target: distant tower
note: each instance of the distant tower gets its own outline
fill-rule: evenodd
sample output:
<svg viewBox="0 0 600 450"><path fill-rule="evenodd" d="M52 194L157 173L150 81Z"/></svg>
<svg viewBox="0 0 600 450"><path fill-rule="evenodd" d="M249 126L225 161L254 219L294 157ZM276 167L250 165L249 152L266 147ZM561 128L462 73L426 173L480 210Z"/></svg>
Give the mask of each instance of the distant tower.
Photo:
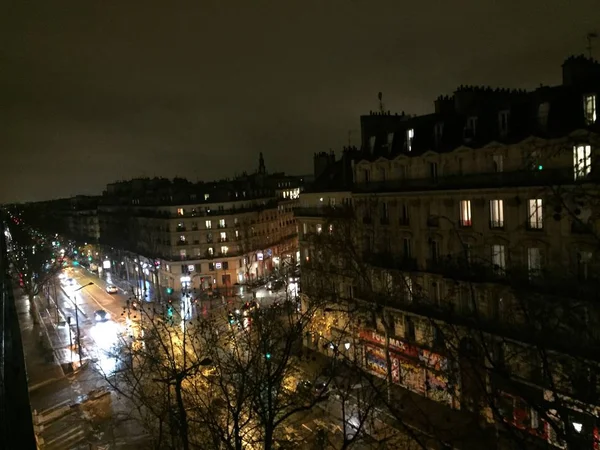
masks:
<svg viewBox="0 0 600 450"><path fill-rule="evenodd" d="M381 114L385 114L385 110L383 100L383 94L384 93L380 92L378 94L379 105L379 109Z"/></svg>
<svg viewBox="0 0 600 450"><path fill-rule="evenodd" d="M259 160L259 166L258 173L263 174L267 173L266 172L266 169L264 161L263 153L261 152L260 151Z"/></svg>

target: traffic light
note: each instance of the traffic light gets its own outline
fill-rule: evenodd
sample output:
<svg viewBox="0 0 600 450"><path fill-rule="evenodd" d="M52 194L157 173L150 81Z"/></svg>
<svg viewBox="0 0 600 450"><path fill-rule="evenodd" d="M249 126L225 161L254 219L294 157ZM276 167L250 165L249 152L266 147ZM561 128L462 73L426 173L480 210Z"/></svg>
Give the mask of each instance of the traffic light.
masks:
<svg viewBox="0 0 600 450"><path fill-rule="evenodd" d="M90 256L88 257L88 261L92 262L90 261L92 261L92 257Z"/></svg>
<svg viewBox="0 0 600 450"><path fill-rule="evenodd" d="M171 295L173 292L173 288L170 288L170 287L166 289L167 294Z"/></svg>
<svg viewBox="0 0 600 450"><path fill-rule="evenodd" d="M267 352L265 356L267 360L270 360L272 355L270 354L272 353Z"/></svg>
<svg viewBox="0 0 600 450"><path fill-rule="evenodd" d="M229 321L230 324L234 324L235 323L235 319L232 313L228 313L228 317Z"/></svg>
<svg viewBox="0 0 600 450"><path fill-rule="evenodd" d="M79 251L75 250L72 252L76 255L79 253L77 252Z"/></svg>
<svg viewBox="0 0 600 450"><path fill-rule="evenodd" d="M77 261L73 261L73 266L79 266L79 262Z"/></svg>
<svg viewBox="0 0 600 450"><path fill-rule="evenodd" d="M167 309L167 312L169 318L173 317L173 309L171 305L169 305Z"/></svg>

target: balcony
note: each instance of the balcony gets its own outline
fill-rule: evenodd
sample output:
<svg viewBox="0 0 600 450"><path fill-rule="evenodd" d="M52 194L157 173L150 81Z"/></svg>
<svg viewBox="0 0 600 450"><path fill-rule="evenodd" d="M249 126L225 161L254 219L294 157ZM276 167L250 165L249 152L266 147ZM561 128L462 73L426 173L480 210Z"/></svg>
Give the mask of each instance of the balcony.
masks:
<svg viewBox="0 0 600 450"><path fill-rule="evenodd" d="M564 169L524 170L520 171L449 175L432 179L432 177L417 179L389 180L355 184L353 192L360 193L393 192L428 191L437 190L496 188L528 186L569 185L576 184L573 178L573 168L562 168ZM586 178L585 182L591 182L590 178Z"/></svg>
<svg viewBox="0 0 600 450"><path fill-rule="evenodd" d="M182 246L189 245L189 242L188 241L184 241L180 240L178 241L177 241L176 245L178 246Z"/></svg>
<svg viewBox="0 0 600 450"><path fill-rule="evenodd" d="M458 222L458 226L461 228L472 228L472 219L468 218L470 219L460 219Z"/></svg>
<svg viewBox="0 0 600 450"><path fill-rule="evenodd" d="M410 226L410 222L409 217L407 217L401 216L399 220L399 225L402 226Z"/></svg>
<svg viewBox="0 0 600 450"><path fill-rule="evenodd" d="M435 228L439 227L440 220L439 217L428 217L427 220L427 226L431 228Z"/></svg>
<svg viewBox="0 0 600 450"><path fill-rule="evenodd" d="M227 224L225 223L221 224L217 224L217 228L219 229L223 229L227 228Z"/></svg>
<svg viewBox="0 0 600 450"><path fill-rule="evenodd" d="M387 252L380 253L366 252L363 256L366 263L376 267L392 270L407 271L417 271L418 267L416 259L411 257L401 255L397 255Z"/></svg>
<svg viewBox="0 0 600 450"><path fill-rule="evenodd" d="M381 217L380 220L380 224L386 226L390 224L390 220L389 217Z"/></svg>
<svg viewBox="0 0 600 450"><path fill-rule="evenodd" d="M176 231L187 231L186 227L184 226L177 226L176 229Z"/></svg>
<svg viewBox="0 0 600 450"><path fill-rule="evenodd" d="M489 222L489 228L492 230L503 230L504 228L504 221L501 221L493 220Z"/></svg>
<svg viewBox="0 0 600 450"><path fill-rule="evenodd" d="M349 206L323 206L319 207L300 207L294 209L294 213L295 217L314 217L337 218L350 218L354 217L354 213L353 209Z"/></svg>
<svg viewBox="0 0 600 450"><path fill-rule="evenodd" d="M541 219L539 220L529 220L525 222L525 229L528 231L536 232L540 232L544 231L543 223Z"/></svg>
<svg viewBox="0 0 600 450"><path fill-rule="evenodd" d="M219 241L221 243L229 242L229 239L227 238L220 238Z"/></svg>
<svg viewBox="0 0 600 450"><path fill-rule="evenodd" d="M426 271L432 273L440 274L448 278L465 281L482 282L497 282L505 279L506 275L503 269L484 262L469 261L462 257L443 256L445 257L428 258L426 262Z"/></svg>

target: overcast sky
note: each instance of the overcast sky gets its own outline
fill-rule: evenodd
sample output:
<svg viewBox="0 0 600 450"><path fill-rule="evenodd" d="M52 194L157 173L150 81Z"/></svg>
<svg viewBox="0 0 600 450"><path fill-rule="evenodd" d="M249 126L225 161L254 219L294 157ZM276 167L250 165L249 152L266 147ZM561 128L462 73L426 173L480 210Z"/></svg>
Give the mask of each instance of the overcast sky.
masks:
<svg viewBox="0 0 600 450"><path fill-rule="evenodd" d="M459 84L478 84L531 89L543 84L559 84L564 57L586 52L586 32L600 29L600 0L441 0L437 1L367 0L277 0L111 1L11 0L5 3L0 24L0 82L4 92L0 100L0 202L38 200L78 194L98 194L108 182L142 176L177 176L209 180L256 169L259 151L264 152L267 169L298 174L312 172L312 153L346 146L350 130L358 143L359 116L377 108L377 93L382 90L386 109L414 114L432 112L434 99L440 94L450 94ZM596 44L596 56L600 58L600 39Z"/></svg>

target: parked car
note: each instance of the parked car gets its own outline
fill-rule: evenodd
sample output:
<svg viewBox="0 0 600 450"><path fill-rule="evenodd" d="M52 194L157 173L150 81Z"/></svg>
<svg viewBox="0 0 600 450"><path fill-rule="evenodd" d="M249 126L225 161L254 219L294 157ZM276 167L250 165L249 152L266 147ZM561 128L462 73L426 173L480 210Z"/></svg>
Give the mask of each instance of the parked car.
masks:
<svg viewBox="0 0 600 450"><path fill-rule="evenodd" d="M108 285L106 288L107 293L111 294L115 294L118 293L118 288L116 286L112 285Z"/></svg>

